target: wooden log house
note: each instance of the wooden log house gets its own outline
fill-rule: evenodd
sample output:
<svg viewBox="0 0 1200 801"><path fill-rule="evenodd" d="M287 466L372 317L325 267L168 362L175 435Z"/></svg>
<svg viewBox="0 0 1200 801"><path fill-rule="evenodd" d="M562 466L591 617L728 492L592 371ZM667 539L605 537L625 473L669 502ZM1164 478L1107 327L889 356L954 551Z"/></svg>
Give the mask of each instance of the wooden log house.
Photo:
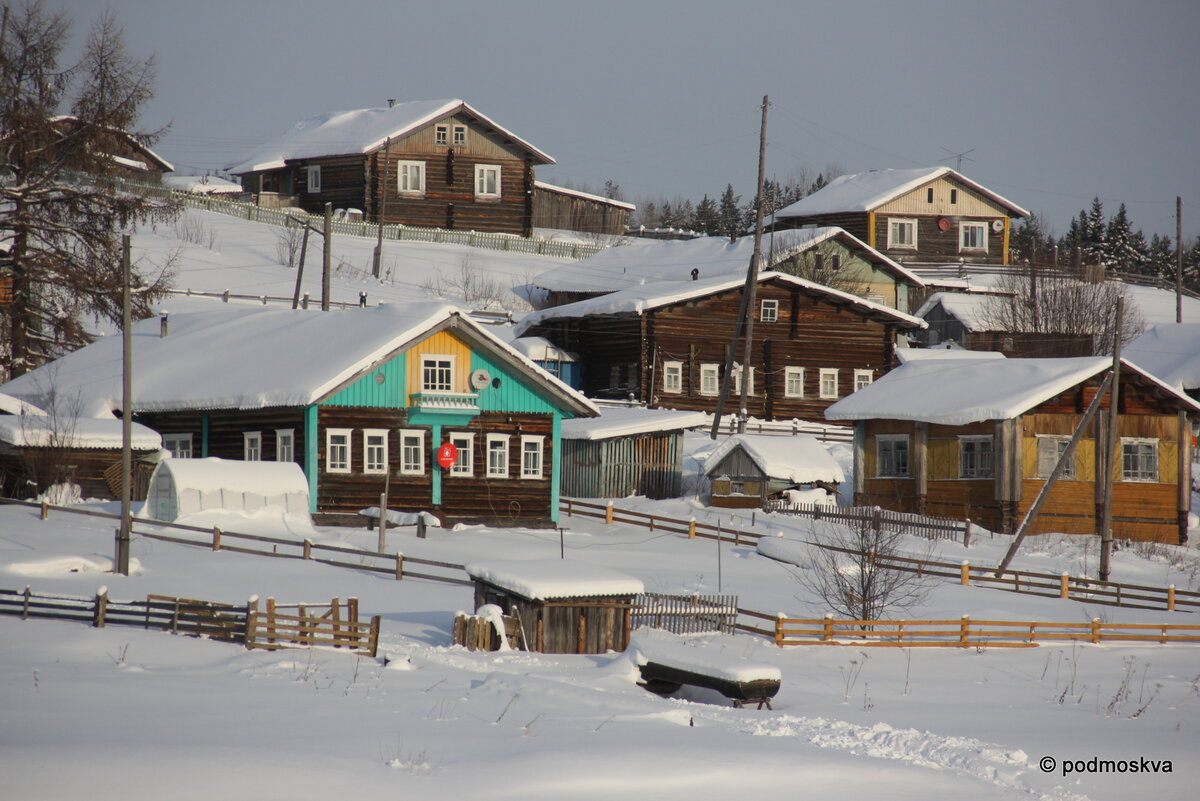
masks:
<svg viewBox="0 0 1200 801"><path fill-rule="evenodd" d="M304 469L317 522L349 522L361 510L378 505L386 489L389 509L407 511L431 510L446 520L538 524L557 521L562 419L597 414L594 406L452 307L441 303L417 303L320 313L296 310L234 309L172 316L170 336L161 336L156 320L137 324L134 334L136 420L162 433L164 445L175 458L216 456L227 459L295 461ZM94 406L120 396L108 365L119 361L119 341L107 337L56 362L58 391L84 391ZM5 386L15 397L38 394L37 370ZM447 468L438 463L439 449L454 444L457 456Z"/></svg>
<svg viewBox="0 0 1200 801"><path fill-rule="evenodd" d="M876 170L838 177L819 190L776 212L771 227L775 230L813 226L839 226L891 257L907 264L960 262L1008 265L1011 219L1029 217L1031 213L947 166L934 168Z"/></svg>
<svg viewBox="0 0 1200 801"><path fill-rule="evenodd" d="M241 179L243 188L266 202L264 195L282 195L271 203L297 206L311 213L321 213L328 202L338 209L361 209L368 220L393 224L530 235L534 226L534 167L554 163L554 159L459 99L405 102L377 108L323 114L300 121L289 132L261 146L226 168Z"/></svg>
<svg viewBox="0 0 1200 801"><path fill-rule="evenodd" d="M855 424L855 496L857 505L876 505L896 511L967 519L996 532L1015 533L1068 443L1113 361L1105 356L1055 359L926 359L908 362L866 389L828 408L827 419ZM1191 492L1192 423L1200 413L1200 404L1127 361L1122 361L1115 446L1111 459L1105 456L1110 394L1104 397L1099 415L1087 427L1029 531L1092 534L1103 513L1105 464L1113 471L1112 513L1114 538L1186 544Z"/></svg>
<svg viewBox="0 0 1200 801"><path fill-rule="evenodd" d="M714 412L732 332L737 319L745 278L724 278L656 282L527 315L517 332L545 337L560 347L583 354L582 389L589 397L633 399L652 407ZM770 271L759 276L747 403L749 414L766 419L820 419L828 405L877 379L895 365L894 347L899 334L924 327L922 321L889 307L790 275ZM739 393L741 366L736 364L732 384ZM725 407L731 413L739 408L735 399Z"/></svg>

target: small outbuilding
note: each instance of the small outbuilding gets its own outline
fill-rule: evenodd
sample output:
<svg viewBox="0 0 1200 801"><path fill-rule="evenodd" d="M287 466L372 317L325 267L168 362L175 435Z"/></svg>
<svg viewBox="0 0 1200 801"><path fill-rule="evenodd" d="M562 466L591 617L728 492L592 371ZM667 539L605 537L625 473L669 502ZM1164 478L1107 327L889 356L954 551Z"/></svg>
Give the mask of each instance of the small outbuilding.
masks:
<svg viewBox="0 0 1200 801"><path fill-rule="evenodd" d="M727 438L707 457L705 472L711 483L710 502L713 506L729 508L763 508L770 499L783 499L786 493L801 490L817 490L819 493L804 493L810 503L814 494L835 496L838 484L844 480L844 473L838 463L820 441L808 435L778 436L741 434Z"/></svg>
<svg viewBox="0 0 1200 801"><path fill-rule="evenodd" d="M165 522L173 522L208 512L234 512L255 515L278 514L310 527L308 483L300 466L293 462L241 461L211 457L200 459L165 458L160 462L151 477L143 516Z"/></svg>
<svg viewBox="0 0 1200 801"><path fill-rule="evenodd" d="M466 564L466 570L475 583L475 609L491 604L498 606L505 617L515 618L525 650L547 653L600 653L625 650L630 640L632 611L635 599L645 591L641 580L603 567L564 560L498 560Z"/></svg>

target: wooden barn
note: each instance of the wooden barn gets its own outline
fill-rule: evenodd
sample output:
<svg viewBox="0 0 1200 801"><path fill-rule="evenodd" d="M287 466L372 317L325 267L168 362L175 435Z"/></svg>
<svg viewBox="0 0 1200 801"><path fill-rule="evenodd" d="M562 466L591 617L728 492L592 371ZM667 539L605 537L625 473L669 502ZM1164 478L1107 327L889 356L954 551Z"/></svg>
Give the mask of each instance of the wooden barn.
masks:
<svg viewBox="0 0 1200 801"><path fill-rule="evenodd" d="M836 487L845 479L842 469L826 448L813 437L805 435L790 436L744 435L727 437L706 459L704 472L710 483L710 504L717 507L732 508L765 508L770 500L786 502L798 494L808 503L833 497L836 505Z"/></svg>
<svg viewBox="0 0 1200 801"><path fill-rule="evenodd" d="M633 601L645 591L641 580L603 567L564 560L497 560L468 564L465 568L475 583L475 609L490 604L498 606L504 616L515 618L527 650L546 653L591 654L625 650L630 641Z"/></svg>
<svg viewBox="0 0 1200 801"><path fill-rule="evenodd" d="M1054 359L922 359L908 362L872 385L828 408L827 419L855 423L855 504L970 520L996 532L1013 533L1057 463L1113 362L1104 356ZM1185 543L1191 496L1191 422L1200 414L1200 404L1125 360L1120 371L1116 451L1106 457L1109 397L1106 392L1100 412L1085 431L1030 531L1093 534L1104 509L1104 469L1113 470L1112 518L1115 538Z"/></svg>
<svg viewBox="0 0 1200 801"><path fill-rule="evenodd" d="M585 498L621 498L636 494L653 499L675 498L682 494L683 433L685 429L703 426L708 418L704 413L603 406L599 418L564 421L561 492L566 496Z"/></svg>
<svg viewBox="0 0 1200 801"><path fill-rule="evenodd" d="M84 124L78 118L70 116L60 116L51 121L60 135L86 137L89 151L106 153L110 160L110 170L105 174L143 183L158 184L162 182L164 173L171 172L176 168L136 137L125 131Z"/></svg>
<svg viewBox="0 0 1200 801"><path fill-rule="evenodd" d="M637 209L633 204L550 184L537 180L534 184L533 207L533 224L534 228L563 230L623 236L629 215Z"/></svg>
<svg viewBox="0 0 1200 801"><path fill-rule="evenodd" d="M545 337L558 346L582 355L582 390L590 397L638 400L649 407L714 412L732 332L737 319L745 278L717 278L649 283L591 299L531 313L518 325L518 333ZM899 335L925 326L919 319L852 294L781 273L768 271L759 276L752 361L747 372L749 414L766 419L820 419L828 405L877 379L895 365L894 346ZM732 383L739 392L742 366L736 364Z"/></svg>
<svg viewBox="0 0 1200 801"><path fill-rule="evenodd" d="M995 351L1009 357L1027 357L1031 358L1089 356L1095 353L1094 336L1088 334L1039 331L1013 331L999 330L996 305L1007 302L1006 298L987 293L938 292L929 296L915 314L927 323L928 328L915 337L928 348L951 342L973 351Z"/></svg>
<svg viewBox="0 0 1200 801"><path fill-rule="evenodd" d="M264 205L292 205L318 214L328 202L335 208L363 210L368 220L396 224L530 235L534 225L535 167L554 163L554 159L459 99L401 102L387 107L328 113L301 120L285 134L261 146L226 168Z"/></svg>
<svg viewBox="0 0 1200 801"><path fill-rule="evenodd" d="M164 337L155 319L137 324L134 331L134 396L138 421L162 433L164 445L175 458L215 456L228 459L296 462L304 469L317 522L351 522L360 510L379 505L380 494L387 490L390 510L431 511L446 520L546 524L558 519L561 420L596 414L593 404L509 348L484 328L445 303L412 303L330 312L237 308L172 316L170 335ZM119 362L119 338L105 338L54 363L58 392L81 392L87 403L102 406L118 394L110 365ZM6 384L3 391L37 402L39 370Z"/></svg>
<svg viewBox="0 0 1200 801"><path fill-rule="evenodd" d="M1030 212L946 166L933 168L875 170L836 178L817 191L774 213L773 230L811 226L840 226L893 259L902 260L907 264L959 262L1008 264L1011 219L1030 217Z"/></svg>

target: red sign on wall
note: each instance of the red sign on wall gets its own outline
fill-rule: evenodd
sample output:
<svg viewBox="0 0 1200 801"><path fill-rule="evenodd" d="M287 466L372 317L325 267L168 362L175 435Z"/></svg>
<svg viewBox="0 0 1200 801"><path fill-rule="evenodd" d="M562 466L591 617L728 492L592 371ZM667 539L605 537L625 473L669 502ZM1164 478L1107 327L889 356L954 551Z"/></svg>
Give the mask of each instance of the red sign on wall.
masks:
<svg viewBox="0 0 1200 801"><path fill-rule="evenodd" d="M457 447L451 443L444 443L439 448L437 454L437 463L444 469L448 469L457 461L458 451Z"/></svg>

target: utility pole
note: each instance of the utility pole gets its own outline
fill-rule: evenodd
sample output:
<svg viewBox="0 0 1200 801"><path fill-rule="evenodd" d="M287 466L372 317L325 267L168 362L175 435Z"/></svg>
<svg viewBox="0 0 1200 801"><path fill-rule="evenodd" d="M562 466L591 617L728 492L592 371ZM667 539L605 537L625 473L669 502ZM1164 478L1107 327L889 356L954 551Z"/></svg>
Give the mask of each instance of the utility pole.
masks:
<svg viewBox="0 0 1200 801"><path fill-rule="evenodd" d="M1182 205L1181 196L1177 196L1176 201L1176 323L1182 323L1182 225L1181 219Z"/></svg>
<svg viewBox="0 0 1200 801"><path fill-rule="evenodd" d="M324 208L323 259L322 292L321 311L330 311L331 275L332 203L326 203Z"/></svg>
<svg viewBox="0 0 1200 801"><path fill-rule="evenodd" d="M1106 582L1109 578L1112 540L1113 500L1112 502L1114 474L1122 465L1122 458L1116 452L1121 354L1122 322L1124 299L1118 296L1114 329L1114 350L1108 426L1106 441L1106 457L1103 461L1105 470L1104 481L1104 505L1101 523L1101 546L1099 568L1099 579Z"/></svg>
<svg viewBox="0 0 1200 801"><path fill-rule="evenodd" d="M756 219L753 249L741 300L738 317L727 354L724 373L710 436L714 441L718 434L721 419L728 396L739 337L744 327L746 332L746 341L742 367L741 386L739 433L744 433L747 413L747 398L752 350L753 316L753 306L756 296L758 271L761 248L763 213L762 203L765 172L766 130L769 96L763 95L756 202Z"/></svg>
<svg viewBox="0 0 1200 801"><path fill-rule="evenodd" d="M381 177L377 179L378 190L380 194L379 211L377 218L377 240L373 257L373 277L377 279L380 277L383 233L386 212L387 190L387 178L390 161L390 151L391 137L388 137L385 142L384 161Z"/></svg>
<svg viewBox="0 0 1200 801"><path fill-rule="evenodd" d="M122 238L122 340L123 358L122 401L122 437L121 508L120 524L117 531L115 557L115 572L128 576L130 571L131 500L132 488L132 350L131 327L132 321L131 298L131 272L130 237L126 234Z"/></svg>
<svg viewBox="0 0 1200 801"><path fill-rule="evenodd" d="M302 287L303 276L309 237L310 225L305 221L302 237L302 242L292 305L293 311L299 307Z"/></svg>

